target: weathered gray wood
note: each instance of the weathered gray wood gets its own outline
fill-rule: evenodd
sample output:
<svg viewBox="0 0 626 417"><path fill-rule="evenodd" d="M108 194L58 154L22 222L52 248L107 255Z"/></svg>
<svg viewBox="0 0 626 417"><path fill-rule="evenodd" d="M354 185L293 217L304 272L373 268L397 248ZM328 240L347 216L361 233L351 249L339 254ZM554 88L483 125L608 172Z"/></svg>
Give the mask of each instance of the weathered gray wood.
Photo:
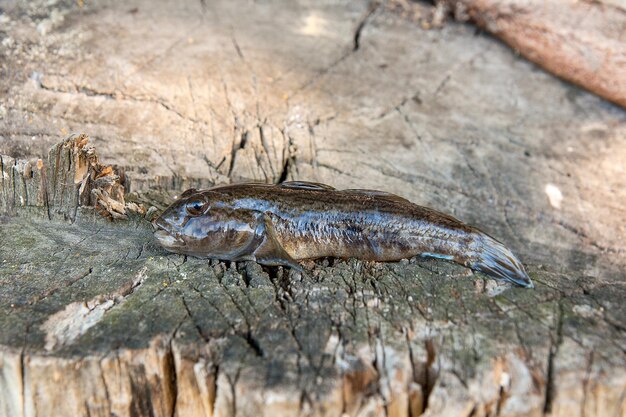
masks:
<svg viewBox="0 0 626 417"><path fill-rule="evenodd" d="M626 179L623 172L626 113L542 72L487 36L475 36L471 27L453 24L429 32L383 7L360 2L257 2L242 7L229 1L174 3L148 1L77 4L45 2L3 4L0 71L0 154L4 154L0 207L11 212L0 225L0 415L65 415L341 415L418 415L425 406L427 415L522 415L587 416L623 415L626 378L624 292ZM507 288L446 263L416 260L394 264L325 261L308 265L304 276L250 264L226 265L169 255L154 245L146 219L128 211L130 201L161 207L182 188L236 180L276 181L283 179L319 180L343 188L379 188L451 213L496 235L519 253L539 287L534 292ZM108 166L100 162L86 175L72 174L74 157L88 157L64 139L69 131L88 131L103 161L117 164L133 180L130 194L117 167L105 184L90 183L90 190L115 184L118 196L98 211L111 216L120 202L128 219L111 222L76 202L94 205L98 193L75 194ZM37 159L42 158L42 173L57 172L57 196L44 201ZM34 177L21 180L28 162Z"/></svg>

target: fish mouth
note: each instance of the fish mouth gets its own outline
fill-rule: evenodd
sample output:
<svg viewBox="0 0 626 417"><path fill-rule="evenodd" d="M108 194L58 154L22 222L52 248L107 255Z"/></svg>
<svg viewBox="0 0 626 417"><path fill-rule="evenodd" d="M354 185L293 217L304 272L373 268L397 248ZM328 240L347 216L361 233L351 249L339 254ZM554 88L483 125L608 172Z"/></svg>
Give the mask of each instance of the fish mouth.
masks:
<svg viewBox="0 0 626 417"><path fill-rule="evenodd" d="M154 232L154 236L156 239L164 248L169 249L179 248L184 246L184 241L180 237L178 233L174 233L169 231L163 223L158 219L152 223L155 230Z"/></svg>
<svg viewBox="0 0 626 417"><path fill-rule="evenodd" d="M163 247L168 248L178 248L184 246L184 242L176 236L171 234L165 230L161 229L154 231L154 235L157 240Z"/></svg>

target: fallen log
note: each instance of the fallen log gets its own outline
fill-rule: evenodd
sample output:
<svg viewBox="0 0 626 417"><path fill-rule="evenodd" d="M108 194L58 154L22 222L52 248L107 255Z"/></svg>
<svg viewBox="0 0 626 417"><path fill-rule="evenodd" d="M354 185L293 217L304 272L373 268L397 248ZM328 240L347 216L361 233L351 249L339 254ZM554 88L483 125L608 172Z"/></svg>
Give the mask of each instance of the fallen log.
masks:
<svg viewBox="0 0 626 417"><path fill-rule="evenodd" d="M499 38L526 58L561 78L578 85L626 109L626 7L624 3L607 1L584 1L568 0L550 1L534 0L530 1L506 0L438 0L438 7L452 12L460 20L470 20Z"/></svg>

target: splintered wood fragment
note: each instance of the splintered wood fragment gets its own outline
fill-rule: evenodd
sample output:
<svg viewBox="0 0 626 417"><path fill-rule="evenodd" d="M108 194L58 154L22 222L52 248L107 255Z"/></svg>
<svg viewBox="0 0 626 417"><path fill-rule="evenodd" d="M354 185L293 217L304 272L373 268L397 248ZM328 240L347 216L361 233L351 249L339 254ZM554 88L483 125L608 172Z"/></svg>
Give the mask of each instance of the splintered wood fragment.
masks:
<svg viewBox="0 0 626 417"><path fill-rule="evenodd" d="M127 209L144 214L146 209L137 204L127 205L124 197L130 186L130 180L124 175L123 170L110 165L105 165L100 162L94 148L89 145L89 137L84 134L70 136L50 149L46 162L41 159L34 161L20 161L0 154L0 166L2 173L0 210L4 213L13 213L19 207L45 207L49 218L59 216L74 221L78 207L96 207L98 213L111 219L126 219Z"/></svg>
<svg viewBox="0 0 626 417"><path fill-rule="evenodd" d="M614 103L626 108L626 41L624 37L624 29L626 25L626 9L623 2L559 0L554 1L534 0L528 1L508 0L437 0L438 5L453 13L459 19L464 20L469 19L501 39L522 55L555 75L580 86Z"/></svg>

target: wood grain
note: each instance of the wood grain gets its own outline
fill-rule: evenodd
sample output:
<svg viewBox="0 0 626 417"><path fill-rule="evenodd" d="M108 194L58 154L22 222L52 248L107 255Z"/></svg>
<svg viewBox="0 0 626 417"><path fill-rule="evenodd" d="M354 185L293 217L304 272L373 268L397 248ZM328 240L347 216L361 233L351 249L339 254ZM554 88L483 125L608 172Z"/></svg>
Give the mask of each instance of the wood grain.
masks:
<svg viewBox="0 0 626 417"><path fill-rule="evenodd" d="M253 2L243 7L230 1L170 3L138 0L130 3L31 2L3 4L0 50L0 150L2 165L0 236L0 416L177 416L338 415L517 416L522 415L583 416L625 415L626 365L625 256L626 112L548 74L491 37L452 22L437 30L425 30L385 8L362 2ZM326 260L308 265L305 275L246 263L228 264L169 255L155 245L141 206L162 208L183 188L246 180L276 182L284 179L318 181L342 188L378 188L454 215L504 241L520 256L538 287L534 291L510 288L442 261L413 260L383 265ZM119 191L111 202L91 190Z"/></svg>

